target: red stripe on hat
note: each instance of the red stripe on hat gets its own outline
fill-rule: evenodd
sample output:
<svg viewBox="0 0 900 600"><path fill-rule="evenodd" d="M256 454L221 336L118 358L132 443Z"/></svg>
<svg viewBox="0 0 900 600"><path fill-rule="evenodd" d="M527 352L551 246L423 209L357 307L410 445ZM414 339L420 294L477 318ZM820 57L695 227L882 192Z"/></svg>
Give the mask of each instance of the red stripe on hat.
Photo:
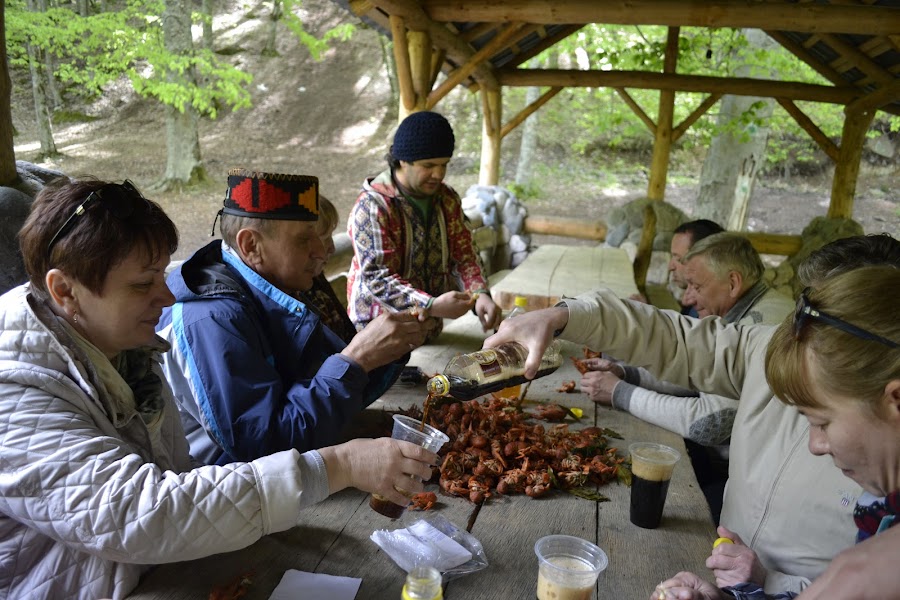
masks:
<svg viewBox="0 0 900 600"><path fill-rule="evenodd" d="M231 189L230 198L239 208L247 212L265 213L279 209L292 204L291 193L273 185L263 180L258 182L258 195L254 203L254 180L247 178Z"/></svg>
<svg viewBox="0 0 900 600"><path fill-rule="evenodd" d="M292 199L292 193L274 185L264 180L259 180L259 210L263 212L270 212L293 204Z"/></svg>

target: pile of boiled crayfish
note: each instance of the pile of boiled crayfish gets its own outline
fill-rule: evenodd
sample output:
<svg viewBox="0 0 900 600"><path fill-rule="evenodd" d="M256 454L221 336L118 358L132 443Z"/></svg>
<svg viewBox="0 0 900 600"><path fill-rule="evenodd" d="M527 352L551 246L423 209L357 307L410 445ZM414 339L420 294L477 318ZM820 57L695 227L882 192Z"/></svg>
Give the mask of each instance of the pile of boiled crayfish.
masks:
<svg viewBox="0 0 900 600"><path fill-rule="evenodd" d="M541 406L534 414L523 411L515 401L492 395L481 401L473 400L432 406L427 417L428 423L446 433L451 438L441 451L442 460L438 475L440 488L447 494L468 498L472 503L480 503L495 494L523 493L534 498L543 496L555 488L565 490L582 489L618 479L630 481L630 472L624 458L617 455L615 447L608 446L608 437L622 438L612 430L595 427L573 430L565 423L546 426L532 421L535 417L561 421L568 411L556 405Z"/></svg>

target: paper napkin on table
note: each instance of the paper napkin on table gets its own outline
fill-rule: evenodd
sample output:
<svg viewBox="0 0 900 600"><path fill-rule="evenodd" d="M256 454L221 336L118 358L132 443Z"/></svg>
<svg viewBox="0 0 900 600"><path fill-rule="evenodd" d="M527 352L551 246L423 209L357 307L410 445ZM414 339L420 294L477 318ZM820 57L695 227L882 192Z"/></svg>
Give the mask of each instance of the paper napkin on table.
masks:
<svg viewBox="0 0 900 600"><path fill-rule="evenodd" d="M295 570L287 570L279 584L270 596L270 600L295 600L299 598L306 600L354 600L363 580L356 578L311 573Z"/></svg>

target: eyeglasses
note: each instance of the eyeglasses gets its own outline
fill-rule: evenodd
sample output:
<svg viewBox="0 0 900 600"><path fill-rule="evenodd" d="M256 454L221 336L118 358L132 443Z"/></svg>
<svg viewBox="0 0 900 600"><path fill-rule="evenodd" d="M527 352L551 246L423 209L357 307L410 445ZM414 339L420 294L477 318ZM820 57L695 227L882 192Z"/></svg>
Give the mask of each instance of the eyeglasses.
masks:
<svg viewBox="0 0 900 600"><path fill-rule="evenodd" d="M800 294L797 305L793 323L794 338L798 339L802 330L808 319L817 320L861 339L878 342L892 348L900 348L900 344L854 325L848 322L812 307L808 298L809 287Z"/></svg>
<svg viewBox="0 0 900 600"><path fill-rule="evenodd" d="M48 245L48 254L51 254L54 246L78 224L77 218L83 215L93 205L98 203L104 207L115 217L122 220L130 218L140 207L145 207L149 205L149 201L145 198L141 194L130 180L126 180L121 184L110 183L92 192L88 196L74 211L51 239Z"/></svg>

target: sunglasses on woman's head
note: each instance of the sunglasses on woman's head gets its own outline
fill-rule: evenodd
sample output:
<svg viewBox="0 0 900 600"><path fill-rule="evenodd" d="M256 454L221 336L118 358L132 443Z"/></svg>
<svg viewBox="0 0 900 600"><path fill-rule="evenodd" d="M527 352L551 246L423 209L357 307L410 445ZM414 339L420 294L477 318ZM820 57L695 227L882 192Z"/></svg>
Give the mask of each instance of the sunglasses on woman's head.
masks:
<svg viewBox="0 0 900 600"><path fill-rule="evenodd" d="M130 180L126 180L121 184L107 184L89 194L85 200L80 204L76 208L51 239L48 245L48 254L52 253L53 248L57 242L70 232L77 224L77 218L83 215L93 204L100 204L115 217L122 220L127 219L133 215L140 207L149 205L149 201L145 198L141 194Z"/></svg>
<svg viewBox="0 0 900 600"><path fill-rule="evenodd" d="M802 330L808 320L816 320L859 338L880 343L892 348L900 348L900 344L861 328L839 318L814 308L809 302L808 293L811 288L807 288L800 294L794 316L793 331L795 339L799 339Z"/></svg>

